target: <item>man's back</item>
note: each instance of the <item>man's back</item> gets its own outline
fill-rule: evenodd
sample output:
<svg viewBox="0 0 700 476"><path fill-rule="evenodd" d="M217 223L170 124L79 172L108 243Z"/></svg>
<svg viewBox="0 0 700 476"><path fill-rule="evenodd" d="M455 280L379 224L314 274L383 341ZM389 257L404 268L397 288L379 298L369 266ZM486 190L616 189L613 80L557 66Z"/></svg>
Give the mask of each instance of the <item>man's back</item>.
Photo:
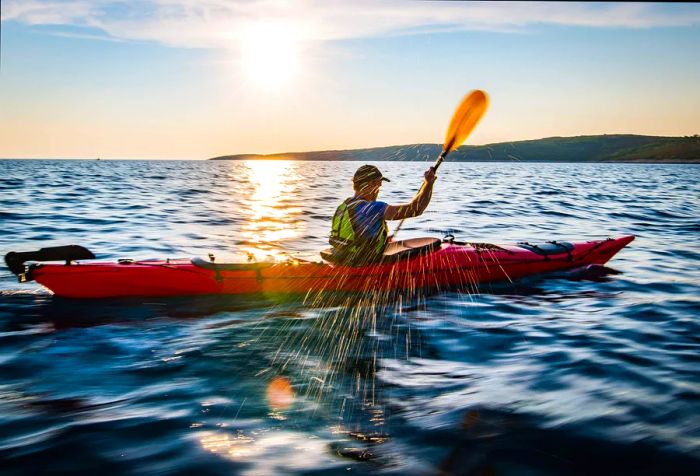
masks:
<svg viewBox="0 0 700 476"><path fill-rule="evenodd" d="M424 173L425 182L410 204L398 205L390 205L377 199L382 182L390 180L383 176L377 167L370 165L363 165L354 173L353 182L354 196L345 200L337 209L333 218L331 234L329 241L341 262L348 264L375 262L380 259L389 240L386 220L400 220L421 215L429 203L432 193L433 184L436 178L434 170L430 168Z"/></svg>

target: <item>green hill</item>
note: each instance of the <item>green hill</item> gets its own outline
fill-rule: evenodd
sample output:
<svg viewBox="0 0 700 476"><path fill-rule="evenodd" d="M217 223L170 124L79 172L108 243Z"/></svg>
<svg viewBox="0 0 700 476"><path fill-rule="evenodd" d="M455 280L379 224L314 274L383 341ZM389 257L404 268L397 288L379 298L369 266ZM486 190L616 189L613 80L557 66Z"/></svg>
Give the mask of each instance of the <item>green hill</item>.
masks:
<svg viewBox="0 0 700 476"><path fill-rule="evenodd" d="M599 135L595 136L555 137L533 140L497 143L479 146L462 146L450 155L450 161L511 161L534 162L637 162L680 163L700 163L700 139L698 135L682 137L669 137L630 135ZM217 157L210 160L267 160L282 159L315 161L319 160L360 161L429 161L437 157L441 150L441 144L413 144L362 149L302 152L264 155L254 154L242 154Z"/></svg>

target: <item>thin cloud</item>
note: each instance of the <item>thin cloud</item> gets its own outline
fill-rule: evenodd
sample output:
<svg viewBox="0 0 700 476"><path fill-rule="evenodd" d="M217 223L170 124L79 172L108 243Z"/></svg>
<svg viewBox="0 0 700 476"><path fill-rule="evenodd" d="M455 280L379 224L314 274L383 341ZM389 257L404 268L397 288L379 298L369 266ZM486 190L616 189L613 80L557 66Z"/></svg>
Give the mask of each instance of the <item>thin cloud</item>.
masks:
<svg viewBox="0 0 700 476"><path fill-rule="evenodd" d="M673 5L638 3L470 2L342 1L314 0L287 1L269 0L230 1L224 0L162 0L140 1L110 0L3 0L2 21L12 20L30 25L49 25L95 29L114 39L149 41L180 47L230 47L249 23L257 21L276 21L294 28L300 40L314 42L415 34L429 32L483 30L503 32L521 32L541 25L554 25L599 28L642 28L691 26L700 23L700 7L696 5Z"/></svg>

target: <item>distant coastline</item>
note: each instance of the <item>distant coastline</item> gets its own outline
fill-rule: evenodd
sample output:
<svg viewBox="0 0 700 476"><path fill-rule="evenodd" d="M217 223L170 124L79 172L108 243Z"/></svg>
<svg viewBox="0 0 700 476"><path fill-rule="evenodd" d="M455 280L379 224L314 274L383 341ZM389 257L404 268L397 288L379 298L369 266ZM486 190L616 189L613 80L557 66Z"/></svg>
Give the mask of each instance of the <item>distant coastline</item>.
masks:
<svg viewBox="0 0 700 476"><path fill-rule="evenodd" d="M554 137L532 140L496 143L478 146L464 145L450 155L450 161L483 162L517 161L524 162L616 162L639 163L700 163L700 136L671 137L618 134L568 137ZM440 153L442 145L436 144L412 144L360 149L280 153L276 154L240 154L215 157L208 160L284 160L325 161L428 161L433 159Z"/></svg>

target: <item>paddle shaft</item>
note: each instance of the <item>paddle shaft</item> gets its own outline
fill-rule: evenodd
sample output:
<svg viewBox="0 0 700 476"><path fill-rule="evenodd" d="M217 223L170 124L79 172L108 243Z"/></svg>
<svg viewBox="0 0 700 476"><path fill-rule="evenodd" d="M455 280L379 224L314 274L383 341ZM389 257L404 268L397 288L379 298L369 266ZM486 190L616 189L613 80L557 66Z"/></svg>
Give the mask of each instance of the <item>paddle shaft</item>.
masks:
<svg viewBox="0 0 700 476"><path fill-rule="evenodd" d="M443 150L432 167L435 172L437 172L437 170L444 160L448 152L445 150ZM400 230L405 220L406 219L402 219L399 223L394 232L392 237L396 236ZM424 181L418 194L422 193L426 182Z"/></svg>
<svg viewBox="0 0 700 476"><path fill-rule="evenodd" d="M459 147L466 139L479 121L483 115L488 105L488 97L485 92L479 90L475 90L464 97L453 115L448 128L443 149L432 168L436 172L439 167L449 152ZM402 218L391 238L395 237L403 225L404 221ZM423 193L426 181L422 185L418 195Z"/></svg>

